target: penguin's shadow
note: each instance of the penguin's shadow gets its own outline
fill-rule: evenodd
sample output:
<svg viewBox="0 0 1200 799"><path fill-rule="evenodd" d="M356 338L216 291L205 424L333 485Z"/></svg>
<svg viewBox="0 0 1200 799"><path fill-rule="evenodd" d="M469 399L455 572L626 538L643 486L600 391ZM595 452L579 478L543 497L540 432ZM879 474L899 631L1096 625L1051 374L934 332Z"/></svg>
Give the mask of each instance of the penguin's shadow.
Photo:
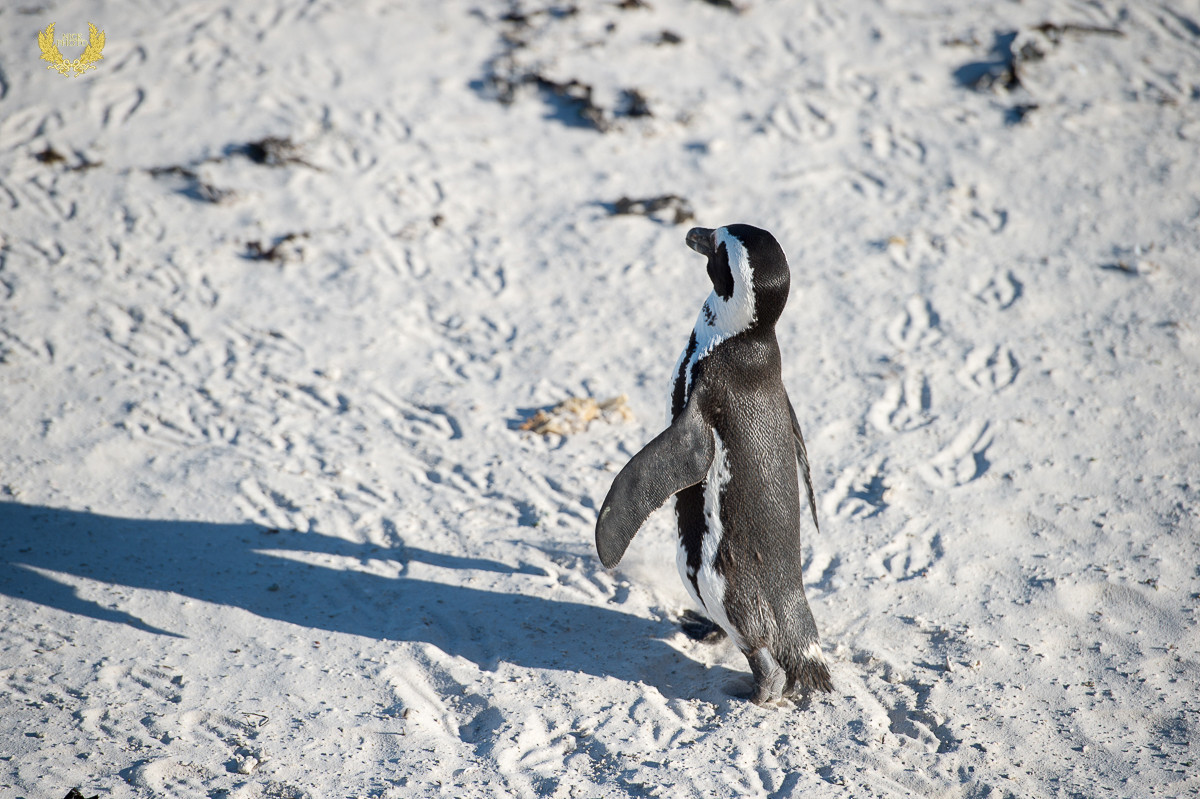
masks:
<svg viewBox="0 0 1200 799"><path fill-rule="evenodd" d="M545 572L536 567L446 554L407 546L387 548L314 533L282 531L251 524L120 518L85 512L0 502L0 594L94 619L128 626L153 634L184 637L179 631L164 629L128 613L82 598L59 574L115 585L166 592L317 630L345 633L379 640L425 642L493 671L502 661L526 668L568 671L653 685L668 697L695 697L698 686L737 675L721 666L707 668L663 643L677 628L669 622L641 618L606 607L545 599L530 594L489 591L460 585L475 571L511 573L546 580ZM444 572L445 582L408 577L408 563L420 562ZM348 565L378 566L391 562L391 569L358 570Z"/></svg>

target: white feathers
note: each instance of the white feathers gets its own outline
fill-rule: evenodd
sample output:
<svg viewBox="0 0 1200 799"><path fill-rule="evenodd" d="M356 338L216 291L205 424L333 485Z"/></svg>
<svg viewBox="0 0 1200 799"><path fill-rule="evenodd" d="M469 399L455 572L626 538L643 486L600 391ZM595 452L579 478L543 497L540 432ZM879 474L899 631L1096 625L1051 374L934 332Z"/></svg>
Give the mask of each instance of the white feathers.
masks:
<svg viewBox="0 0 1200 799"><path fill-rule="evenodd" d="M696 573L688 569L688 553L681 537L677 543L677 567L683 582L692 600L707 612L711 619L729 635L734 644L741 648L742 642L741 636L728 617L724 605L726 582L715 566L718 547L724 532L721 516L721 495L730 478L729 462L724 445L719 435L713 431L715 449L714 458L704 483L704 511L706 524L701 547L701 565Z"/></svg>
<svg viewBox="0 0 1200 799"><path fill-rule="evenodd" d="M714 232L715 246L725 245L730 270L733 280L733 293L727 300L713 290L703 305L694 327L696 346L688 359L683 377L684 383L684 402L686 402L692 380L695 365L710 353L715 346L751 327L757 319L752 271L748 253L740 240L722 227ZM672 388L679 378L680 370L689 353L686 348L677 362L673 375Z"/></svg>
<svg viewBox="0 0 1200 799"><path fill-rule="evenodd" d="M725 447L719 435L713 430L715 454L704 484L704 508L706 527L702 541L701 565L696 577L697 586L702 604L714 622L724 629L738 649L743 648L741 636L728 617L725 607L725 596L726 582L724 576L717 571L715 562L719 545L724 534L724 529L721 517L721 496L730 479L730 469Z"/></svg>
<svg viewBox="0 0 1200 799"><path fill-rule="evenodd" d="M718 343L747 329L756 321L755 298L752 272L748 253L740 240L723 227L714 231L715 247L724 244L733 281L733 293L729 299L725 299L713 292L708 296L695 328L698 335L698 351L702 358ZM710 334L707 341L700 339L701 327Z"/></svg>
<svg viewBox="0 0 1200 799"><path fill-rule="evenodd" d="M803 658L810 661L814 661L818 663L825 664L825 659L819 641L813 640L805 649L802 654Z"/></svg>

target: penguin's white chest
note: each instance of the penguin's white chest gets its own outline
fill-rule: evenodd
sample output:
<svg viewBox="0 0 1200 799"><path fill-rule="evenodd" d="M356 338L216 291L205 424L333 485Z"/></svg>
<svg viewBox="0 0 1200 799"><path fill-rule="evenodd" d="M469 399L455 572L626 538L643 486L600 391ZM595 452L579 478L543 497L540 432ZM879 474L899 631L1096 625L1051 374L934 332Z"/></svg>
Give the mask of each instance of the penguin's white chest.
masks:
<svg viewBox="0 0 1200 799"><path fill-rule="evenodd" d="M714 429L713 434L715 449L714 458L704 482L704 506L705 530L702 538L699 570L693 575L688 568L688 554L681 536L677 541L677 565L682 579L692 599L728 634L735 645L742 649L741 636L729 619L725 608L726 578L716 568L715 564L719 545L724 534L724 525L722 519L722 496L731 476L725 447L718 433Z"/></svg>

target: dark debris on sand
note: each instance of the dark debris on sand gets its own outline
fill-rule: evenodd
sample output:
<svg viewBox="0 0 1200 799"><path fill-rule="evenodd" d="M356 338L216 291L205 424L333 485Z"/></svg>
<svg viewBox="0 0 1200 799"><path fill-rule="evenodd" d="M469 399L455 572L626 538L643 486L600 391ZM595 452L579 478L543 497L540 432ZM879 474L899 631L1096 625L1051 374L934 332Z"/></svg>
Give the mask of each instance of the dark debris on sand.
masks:
<svg viewBox="0 0 1200 799"><path fill-rule="evenodd" d="M60 164L66 164L69 159L50 145L46 145L42 151L32 154L35 159L48 166L54 166ZM83 153L77 150L73 152L77 158L77 162L66 167L67 171L85 171L102 165L102 162L92 161Z"/></svg>
<svg viewBox="0 0 1200 799"><path fill-rule="evenodd" d="M302 256L303 252L298 242L309 237L308 233L299 233L293 232L275 238L270 247L265 246L260 240L247 241L245 257L252 260L262 260L276 262L288 260L294 256Z"/></svg>
<svg viewBox="0 0 1200 799"><path fill-rule="evenodd" d="M634 199L622 197L610 206L610 212L615 215L640 215L649 217L661 222L678 225L695 219L695 214L689 202L679 195L669 194L648 198Z"/></svg>
<svg viewBox="0 0 1200 799"><path fill-rule="evenodd" d="M189 165L172 165L152 167L145 170L153 177L182 177L186 182L180 193L197 201L219 204L235 196L234 190L221 188L202 179L198 171L199 167L207 163L222 163L233 157L245 157L255 164L276 168L291 165L300 165L313 169L320 169L302 157L302 148L287 137L269 136L256 141L226 145L222 155L210 157Z"/></svg>
<svg viewBox="0 0 1200 799"><path fill-rule="evenodd" d="M603 133L612 130L619 119L654 116L648 99L639 89L627 88L621 91L613 108L605 108L596 100L594 86L575 78L562 80L552 77L537 67L522 64L520 56L528 47L534 21L540 18L559 20L579 14L576 6L553 7L532 11L522 10L519 3L514 3L508 11L497 18L502 26L501 39L504 49L486 64L484 78L474 84L480 93L505 105L514 103L523 87L530 87L538 91L554 109L553 117L566 125L577 127L588 127ZM675 43L682 41L677 35L664 33L661 41ZM617 5L624 10L646 6L636 1ZM615 29L615 23L609 23L608 31Z"/></svg>
<svg viewBox="0 0 1200 799"><path fill-rule="evenodd" d="M1021 71L1026 65L1043 61L1047 56L1047 51L1031 38L1020 37L1019 31L996 31L991 52L994 59L966 64L955 70L955 76L961 84L976 90L983 91L1002 89L1010 92L1022 87ZM1044 22L1029 29L1040 34L1052 45L1057 46L1070 34L1085 35L1124 36L1123 32L1115 28L1081 24Z"/></svg>
<svg viewBox="0 0 1200 799"><path fill-rule="evenodd" d="M1019 31L996 31L990 53L992 59L964 64L955 70L954 76L962 86L978 91L1008 93L1026 89L1022 74L1027 66L1045 60L1050 52L1039 40L1031 36L1021 36ZM1095 35L1121 37L1125 34L1116 28L1085 24L1044 22L1028 29L1044 38L1053 49L1071 35ZM1018 103L1005 111L1004 117L1007 124L1013 125L1022 123L1029 114L1038 109L1037 102ZM979 44L973 40L968 42L958 41L953 44Z"/></svg>
<svg viewBox="0 0 1200 799"><path fill-rule="evenodd" d="M227 155L240 155L246 157L254 163L271 167L280 167L292 164L297 164L316 169L316 167L300 156L301 148L289 138L270 136L260 140L237 145L230 145L226 150Z"/></svg>
<svg viewBox="0 0 1200 799"><path fill-rule="evenodd" d="M171 165L160 167L153 167L146 170L152 177L167 177L174 176L185 179L185 184L180 193L194 200L217 204L229 199L235 195L231 189L223 189L203 180L194 169L180 165Z"/></svg>

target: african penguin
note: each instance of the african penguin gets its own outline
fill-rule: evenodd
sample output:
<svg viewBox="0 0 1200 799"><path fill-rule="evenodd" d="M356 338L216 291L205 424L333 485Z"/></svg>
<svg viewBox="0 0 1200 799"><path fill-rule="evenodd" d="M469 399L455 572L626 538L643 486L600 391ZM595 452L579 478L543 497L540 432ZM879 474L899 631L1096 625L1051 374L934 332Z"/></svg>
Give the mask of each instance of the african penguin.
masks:
<svg viewBox="0 0 1200 799"><path fill-rule="evenodd" d="M688 246L707 257L707 272L714 288L704 304L687 345L675 367L670 397L671 425L634 456L615 479L598 515L595 543L604 566L615 567L648 515L674 495L678 534L677 565L690 596L712 619L685 613L684 631L698 639L725 632L747 658L754 678L753 703L773 704L802 692L833 689L802 583L800 527L803 513L796 464L803 479L814 527L816 511L809 464L800 426L781 379L781 356L774 329L788 297L790 277L785 255L771 233L742 223L716 229L694 228L686 236Z"/></svg>

